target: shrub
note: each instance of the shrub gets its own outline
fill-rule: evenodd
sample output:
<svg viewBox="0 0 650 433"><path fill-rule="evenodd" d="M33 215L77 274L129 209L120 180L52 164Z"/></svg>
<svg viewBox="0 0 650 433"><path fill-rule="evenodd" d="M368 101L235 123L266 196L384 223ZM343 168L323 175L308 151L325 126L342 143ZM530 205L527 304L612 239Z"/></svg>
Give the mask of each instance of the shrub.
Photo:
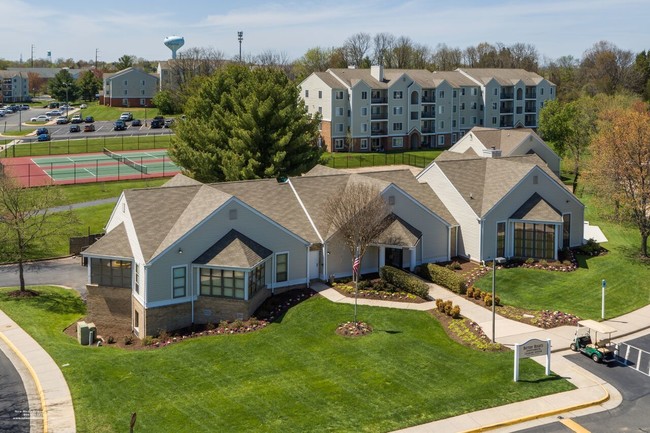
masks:
<svg viewBox="0 0 650 433"><path fill-rule="evenodd" d="M210 322L209 322L205 325L205 329L209 331L215 329L215 327L214 323Z"/></svg>
<svg viewBox="0 0 650 433"><path fill-rule="evenodd" d="M597 242L592 238L585 243L585 244L578 248L578 251L583 254L586 255L594 256L599 254L601 250L601 247L598 242Z"/></svg>
<svg viewBox="0 0 650 433"><path fill-rule="evenodd" d="M486 294L483 300L486 306L492 306L492 298L491 294Z"/></svg>
<svg viewBox="0 0 650 433"><path fill-rule="evenodd" d="M474 299L477 300L482 299L483 295L484 296L482 291L480 290L476 290L475 288L474 295Z"/></svg>
<svg viewBox="0 0 650 433"><path fill-rule="evenodd" d="M148 335L143 339L143 345L145 346L149 346L153 344L153 337Z"/></svg>
<svg viewBox="0 0 650 433"><path fill-rule="evenodd" d="M445 314L450 315L451 315L451 311L453 307L452 301L450 300L444 302L444 310Z"/></svg>
<svg viewBox="0 0 650 433"><path fill-rule="evenodd" d="M107 339L107 343L110 344L114 344L115 342L115 338L112 336L108 336Z"/></svg>
<svg viewBox="0 0 650 433"><path fill-rule="evenodd" d="M463 277L457 274L453 271L437 264L430 263L421 267L421 272L420 276L434 283L442 286L459 294L465 294L466 289L466 285Z"/></svg>
<svg viewBox="0 0 650 433"><path fill-rule="evenodd" d="M466 289L466 294L467 298L473 298L474 292L474 286L471 286Z"/></svg>
<svg viewBox="0 0 650 433"><path fill-rule="evenodd" d="M124 343L125 345L129 345L133 344L134 339L132 335L128 335L124 336Z"/></svg>
<svg viewBox="0 0 650 433"><path fill-rule="evenodd" d="M164 329L160 329L158 332L158 339L162 342L167 342L171 337L169 333L165 330Z"/></svg>
<svg viewBox="0 0 650 433"><path fill-rule="evenodd" d="M422 298L427 298L429 289L427 285L412 275L411 275L406 272L390 266L385 266L380 269L380 277L386 282L395 286L405 292L411 293Z"/></svg>
<svg viewBox="0 0 650 433"><path fill-rule="evenodd" d="M527 265L531 265L534 264L535 260L532 258L527 258L525 262Z"/></svg>
<svg viewBox="0 0 650 433"><path fill-rule="evenodd" d="M441 299L436 299L436 308L437 308L439 312L444 312L444 301Z"/></svg>
<svg viewBox="0 0 650 433"><path fill-rule="evenodd" d="M501 305L500 298L498 295L495 295L495 305L497 306Z"/></svg>
<svg viewBox="0 0 650 433"><path fill-rule="evenodd" d="M221 320L219 323L218 327L221 328L227 328L229 325L228 321L224 320Z"/></svg>
<svg viewBox="0 0 650 433"><path fill-rule="evenodd" d="M457 305L455 305L451 310L451 314L450 314L452 318L457 319L460 317L460 313L461 311L459 306Z"/></svg>
<svg viewBox="0 0 650 433"><path fill-rule="evenodd" d="M462 269L461 265L456 261L453 261L453 262L447 265L446 268L452 270L460 270Z"/></svg>
<svg viewBox="0 0 650 433"><path fill-rule="evenodd" d="M548 264L547 260L543 259L542 258L539 262L540 265L544 267L548 266Z"/></svg>

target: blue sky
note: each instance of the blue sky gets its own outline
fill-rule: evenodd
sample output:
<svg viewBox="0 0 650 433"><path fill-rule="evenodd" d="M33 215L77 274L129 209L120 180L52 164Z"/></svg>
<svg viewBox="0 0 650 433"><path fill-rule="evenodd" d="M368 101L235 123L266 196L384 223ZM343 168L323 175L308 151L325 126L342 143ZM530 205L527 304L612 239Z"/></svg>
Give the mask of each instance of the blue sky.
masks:
<svg viewBox="0 0 650 433"><path fill-rule="evenodd" d="M82 1L0 0L0 15L2 19L2 41L0 45L0 58L28 61L33 43L35 58L45 58L48 50L54 58L94 59L97 48L100 61L112 62L125 53L152 60L165 60L171 55L162 42L165 36L180 35L185 38L185 47L211 47L232 57L238 54L237 30L244 31L243 53L253 55L268 50L285 53L290 60L299 58L308 48L340 46L348 36L358 32L376 33L383 32L408 36L415 42L434 48L440 43L463 49L484 41L509 43L522 42L533 44L541 55L551 59L566 55L580 58L584 51L600 40L608 40L621 48L635 52L650 49L650 2L646 0L483 0L430 1L406 0L298 1L224 0Z"/></svg>

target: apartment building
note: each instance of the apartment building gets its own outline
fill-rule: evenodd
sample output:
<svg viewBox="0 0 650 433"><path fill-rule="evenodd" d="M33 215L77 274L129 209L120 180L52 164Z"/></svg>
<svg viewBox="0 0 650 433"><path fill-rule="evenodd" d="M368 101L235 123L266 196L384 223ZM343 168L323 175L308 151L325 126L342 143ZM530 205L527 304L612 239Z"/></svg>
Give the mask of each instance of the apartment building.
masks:
<svg viewBox="0 0 650 433"><path fill-rule="evenodd" d="M14 71L0 71L0 103L8 103L30 101L29 84L29 80L27 74L25 73Z"/></svg>
<svg viewBox="0 0 650 433"><path fill-rule="evenodd" d="M104 74L103 79L103 88L99 100L100 104L117 107L152 107L152 97L157 93L159 86L159 79L155 75L149 74L141 70L130 67L112 74Z"/></svg>
<svg viewBox="0 0 650 433"><path fill-rule="evenodd" d="M334 69L313 73L300 84L302 97L310 114L321 113L321 143L328 151L380 151L443 147L449 147L473 127L480 126L495 128L537 127L538 113L545 101L555 98L555 85L537 74L519 69L458 69L454 71L432 72L421 70L385 69L381 66L373 66L369 69Z"/></svg>

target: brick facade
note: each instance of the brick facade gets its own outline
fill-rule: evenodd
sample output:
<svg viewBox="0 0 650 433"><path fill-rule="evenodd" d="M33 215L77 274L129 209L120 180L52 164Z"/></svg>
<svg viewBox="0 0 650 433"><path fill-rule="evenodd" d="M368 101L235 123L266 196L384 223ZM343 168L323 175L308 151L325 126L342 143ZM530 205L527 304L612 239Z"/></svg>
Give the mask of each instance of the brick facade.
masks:
<svg viewBox="0 0 650 433"><path fill-rule="evenodd" d="M152 98L129 98L105 97L104 95L100 95L99 102L101 105L105 105L113 107L122 107L126 108L133 107L145 107L149 108L154 106L152 102ZM142 103L143 101L141 99L145 100L143 105Z"/></svg>

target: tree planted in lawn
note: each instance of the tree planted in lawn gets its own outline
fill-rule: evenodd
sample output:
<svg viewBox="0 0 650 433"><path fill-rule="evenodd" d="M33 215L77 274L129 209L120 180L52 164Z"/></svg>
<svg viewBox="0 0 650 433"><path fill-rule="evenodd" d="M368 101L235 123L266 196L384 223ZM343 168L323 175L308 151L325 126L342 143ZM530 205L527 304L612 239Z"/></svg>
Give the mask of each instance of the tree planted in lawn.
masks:
<svg viewBox="0 0 650 433"><path fill-rule="evenodd" d="M37 250L54 237L68 235L76 222L76 218L71 211L53 213L50 209L61 201L60 190L56 187L49 187L29 188L21 186L13 179L0 175L0 256L3 262L16 262L18 267L20 291L25 294L24 264Z"/></svg>
<svg viewBox="0 0 650 433"><path fill-rule="evenodd" d="M196 86L191 86L185 108L186 118L174 127L176 134L169 152L173 161L184 168L186 174L202 182L227 181L274 177L304 173L313 167L318 161L322 152L317 143L319 121L308 114L297 87L280 69L269 67L250 68L239 65L231 65L206 78L199 77Z"/></svg>
<svg viewBox="0 0 650 433"><path fill-rule="evenodd" d="M359 262L358 268L359 272L352 272L355 284L355 297L354 322L357 322L357 307L358 283L362 260L370 243L374 241L383 231L389 223L390 208L377 187L368 181L357 179L355 175L352 175L347 185L331 197L326 204L325 210L330 228L331 236L337 235L341 236L353 259L358 258Z"/></svg>

